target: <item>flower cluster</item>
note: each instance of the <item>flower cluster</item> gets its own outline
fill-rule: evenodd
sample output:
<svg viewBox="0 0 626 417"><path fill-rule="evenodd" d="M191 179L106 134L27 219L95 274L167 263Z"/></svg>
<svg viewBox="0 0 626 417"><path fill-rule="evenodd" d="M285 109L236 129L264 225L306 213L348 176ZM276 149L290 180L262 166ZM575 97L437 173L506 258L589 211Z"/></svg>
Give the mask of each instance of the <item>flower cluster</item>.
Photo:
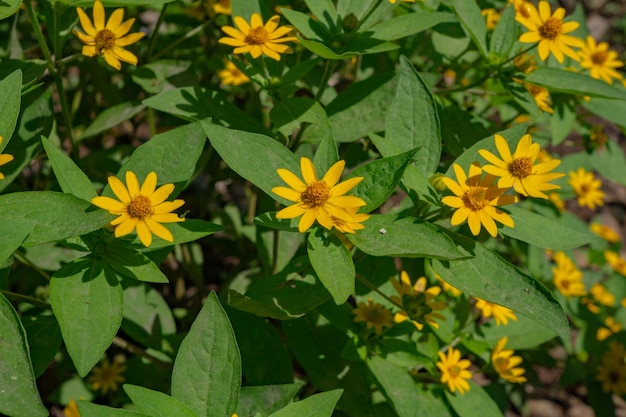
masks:
<svg viewBox="0 0 626 417"><path fill-rule="evenodd" d="M554 254L553 259L556 264L556 266L552 268L553 276L553 283L557 290L564 296L568 298L575 296L583 296L587 294L584 282L582 281L583 276L582 272L578 269L572 260L562 251L559 251Z"/></svg>

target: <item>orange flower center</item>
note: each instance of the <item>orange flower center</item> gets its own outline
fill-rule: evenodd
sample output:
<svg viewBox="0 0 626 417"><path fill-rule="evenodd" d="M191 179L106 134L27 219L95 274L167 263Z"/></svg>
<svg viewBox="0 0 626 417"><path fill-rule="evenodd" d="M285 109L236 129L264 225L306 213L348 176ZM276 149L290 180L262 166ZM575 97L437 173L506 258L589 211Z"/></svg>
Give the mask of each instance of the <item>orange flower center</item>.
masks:
<svg viewBox="0 0 626 417"><path fill-rule="evenodd" d="M539 33L542 38L546 39L553 40L559 36L561 32L562 22L560 19L556 19L551 17L551 18L547 19L543 25L539 27Z"/></svg>
<svg viewBox="0 0 626 417"><path fill-rule="evenodd" d="M97 51L101 52L104 50L109 50L114 48L116 39L115 34L111 30L107 29L103 29L97 33L95 37Z"/></svg>
<svg viewBox="0 0 626 417"><path fill-rule="evenodd" d="M512 176L519 178L524 178L532 174L532 170L533 164L531 157L522 157L520 158L516 158L508 164L508 169Z"/></svg>
<svg viewBox="0 0 626 417"><path fill-rule="evenodd" d="M142 219L152 214L153 212L151 200L149 198L142 195L138 195L132 199L128 206L127 210L129 215L134 218Z"/></svg>
<svg viewBox="0 0 626 417"><path fill-rule="evenodd" d="M604 65L607 60L609 55L607 51L597 51L591 55L591 59L593 63L600 66Z"/></svg>
<svg viewBox="0 0 626 417"><path fill-rule="evenodd" d="M330 197L331 188L327 185L325 181L317 181L307 186L304 192L301 193L301 199L303 203L311 207L319 207L324 205Z"/></svg>
<svg viewBox="0 0 626 417"><path fill-rule="evenodd" d="M246 44L253 45L264 45L269 39L269 35L263 26L257 26L259 27L252 28L246 36L244 40Z"/></svg>
<svg viewBox="0 0 626 417"><path fill-rule="evenodd" d="M448 371L451 377L455 378L459 376L462 371L462 369L457 365L450 365L448 369Z"/></svg>
<svg viewBox="0 0 626 417"><path fill-rule="evenodd" d="M483 209L488 203L486 196L486 189L481 187L470 187L468 191L466 191L462 197L461 196L464 206L474 211L478 211Z"/></svg>

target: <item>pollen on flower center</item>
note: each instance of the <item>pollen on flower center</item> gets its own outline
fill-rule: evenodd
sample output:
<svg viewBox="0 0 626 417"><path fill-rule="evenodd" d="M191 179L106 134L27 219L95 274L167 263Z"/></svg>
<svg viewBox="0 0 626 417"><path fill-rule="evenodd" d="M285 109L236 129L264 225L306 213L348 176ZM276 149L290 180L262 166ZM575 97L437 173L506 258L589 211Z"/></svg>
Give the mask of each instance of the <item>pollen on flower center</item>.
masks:
<svg viewBox="0 0 626 417"><path fill-rule="evenodd" d="M96 45L97 49L101 51L102 50L106 50L113 49L115 45L116 37L112 31L108 29L103 29L97 33L95 37Z"/></svg>
<svg viewBox="0 0 626 417"><path fill-rule="evenodd" d="M479 211L486 206L486 190L482 188L474 187L470 187L468 191L466 191L462 197L462 200L465 207L469 208L474 211Z"/></svg>
<svg viewBox="0 0 626 417"><path fill-rule="evenodd" d="M312 207L316 207L323 206L326 202L330 196L330 188L325 181L318 181L309 185L303 193L302 191L301 198L302 202Z"/></svg>
<svg viewBox="0 0 626 417"><path fill-rule="evenodd" d="M263 26L257 26L259 27L251 28L249 32L245 38L245 43L253 45L264 45L269 39L268 33Z"/></svg>
<svg viewBox="0 0 626 417"><path fill-rule="evenodd" d="M128 213L131 217L135 218L142 219L149 215L153 212L152 204L150 198L142 195L137 195L128 205Z"/></svg>
<svg viewBox="0 0 626 417"><path fill-rule="evenodd" d="M591 55L591 59L593 63L599 65L603 65L607 60L609 55L607 51L600 51L596 52Z"/></svg>
<svg viewBox="0 0 626 417"><path fill-rule="evenodd" d="M453 377L458 377L462 370L458 365L452 365L454 366L450 366L448 370L449 374Z"/></svg>
<svg viewBox="0 0 626 417"><path fill-rule="evenodd" d="M539 32L542 38L553 40L560 35L562 24L561 20L553 18L549 18L540 28L539 26Z"/></svg>
<svg viewBox="0 0 626 417"><path fill-rule="evenodd" d="M530 157L522 157L520 158L516 158L508 164L508 168L509 172L515 177L520 178L524 178L532 174L533 162Z"/></svg>

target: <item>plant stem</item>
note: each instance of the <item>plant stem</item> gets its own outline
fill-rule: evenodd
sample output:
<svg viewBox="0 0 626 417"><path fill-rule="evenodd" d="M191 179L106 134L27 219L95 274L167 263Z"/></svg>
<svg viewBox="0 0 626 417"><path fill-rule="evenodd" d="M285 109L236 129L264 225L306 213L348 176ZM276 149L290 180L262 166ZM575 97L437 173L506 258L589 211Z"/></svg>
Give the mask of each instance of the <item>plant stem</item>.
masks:
<svg viewBox="0 0 626 417"><path fill-rule="evenodd" d="M404 309L404 307L393 300L381 291L373 284L370 282L364 277L358 273L356 273L356 277L359 281L372 290L376 292L388 301L390 302L401 309Z"/></svg>
<svg viewBox="0 0 626 417"><path fill-rule="evenodd" d="M52 280L51 279L50 275L41 269L31 261L23 254L18 251L17 250L14 254L14 255L20 262L30 267L37 272L44 278L48 281Z"/></svg>
<svg viewBox="0 0 626 417"><path fill-rule="evenodd" d="M147 53L147 57L146 62L150 62L153 50L156 43L156 40L158 36L159 30L164 20L165 13L170 3L165 3L162 7L159 17L155 25L152 36L150 39Z"/></svg>
<svg viewBox="0 0 626 417"><path fill-rule="evenodd" d="M504 62L499 65L500 68L512 61L513 61L518 57L530 51L536 47L537 47L538 43L539 42L537 42L526 49L520 52L511 58Z"/></svg>
<svg viewBox="0 0 626 417"><path fill-rule="evenodd" d="M321 83L315 96L315 100L319 102L328 85L328 81L334 70L337 64L335 60L331 60L327 60L325 66L323 75Z"/></svg>
<svg viewBox="0 0 626 417"><path fill-rule="evenodd" d="M131 353L141 357L149 360L154 363L163 367L169 368L172 366L171 363L166 362L148 353L143 349L117 336L114 337L113 344Z"/></svg>
<svg viewBox="0 0 626 417"><path fill-rule="evenodd" d="M148 62L152 62L156 60L180 44L196 35L197 33L201 32L204 28L212 23L214 19L209 19L187 33L174 41L167 46L158 53L153 56L146 61Z"/></svg>
<svg viewBox="0 0 626 417"><path fill-rule="evenodd" d="M19 302L25 302L34 306L47 308L51 306L45 302L32 297L12 292L0 289L0 293L4 295L8 299L12 301Z"/></svg>

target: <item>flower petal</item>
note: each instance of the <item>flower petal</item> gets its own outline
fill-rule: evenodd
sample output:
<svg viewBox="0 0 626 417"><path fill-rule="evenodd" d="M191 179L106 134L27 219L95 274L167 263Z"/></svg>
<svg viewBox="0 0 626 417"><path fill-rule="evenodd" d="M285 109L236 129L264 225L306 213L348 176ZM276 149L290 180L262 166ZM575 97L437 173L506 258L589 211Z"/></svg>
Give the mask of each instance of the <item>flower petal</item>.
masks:
<svg viewBox="0 0 626 417"><path fill-rule="evenodd" d="M131 198L127 189L123 182L119 178L112 176L108 176L108 183L111 188L113 192L118 198L118 199L124 203L130 203Z"/></svg>
<svg viewBox="0 0 626 417"><path fill-rule="evenodd" d="M317 176L315 167L313 163L310 159L305 157L301 157L300 162L301 172L305 183L308 185L318 181L318 177Z"/></svg>
<svg viewBox="0 0 626 417"><path fill-rule="evenodd" d="M325 174L322 179L328 186L333 187L337 184L345 167L345 160L339 160L331 166Z"/></svg>
<svg viewBox="0 0 626 417"><path fill-rule="evenodd" d="M145 222L145 220L142 220L137 222L136 229L137 234L141 242L144 246L148 247L151 245L152 241L152 234L149 228Z"/></svg>

